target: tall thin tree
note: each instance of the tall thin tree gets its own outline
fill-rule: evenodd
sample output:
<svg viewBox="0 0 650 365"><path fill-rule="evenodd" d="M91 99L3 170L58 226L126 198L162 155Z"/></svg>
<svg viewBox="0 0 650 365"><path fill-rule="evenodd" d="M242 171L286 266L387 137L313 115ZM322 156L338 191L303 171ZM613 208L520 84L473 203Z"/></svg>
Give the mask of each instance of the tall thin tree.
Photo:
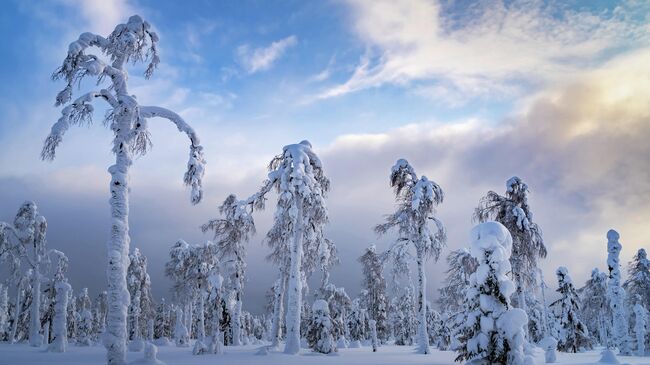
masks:
<svg viewBox="0 0 650 365"><path fill-rule="evenodd" d="M424 267L425 261L432 256L437 262L442 248L446 243L446 234L441 221L434 216L436 206L442 203L444 195L439 185L424 176L418 178L413 167L404 159L399 159L391 169L390 184L394 189L398 206L396 211L386 217L386 222L375 227L376 234L383 235L394 228L398 230L398 238L387 251L387 257L392 256L390 252L402 252L411 247L415 249L415 256L418 272L418 297L417 301L418 319L418 352L425 354L429 353L429 337L427 332L426 313L426 277ZM429 226L430 222L434 224L434 230Z"/></svg>
<svg viewBox="0 0 650 365"><path fill-rule="evenodd" d="M56 106L68 104L62 110L62 116L53 126L45 141L41 156L43 160L53 160L57 149L70 125L82 125L90 123L94 109L92 101L99 98L107 102L110 108L104 122L114 133L112 153L116 156L115 164L107 169L111 175L110 187L111 231L108 247L108 300L107 329L104 343L107 349L108 364L123 365L126 361L126 316L129 299L126 281L129 247L129 172L134 154L144 155L151 146L147 124L149 118L161 117L169 120L190 138L190 155L183 183L191 187L191 203L198 204L203 196L201 182L204 171L203 149L195 132L180 116L169 110L155 106L141 106L127 88L128 74L124 66L129 62L135 63L149 61L144 77L149 78L159 63L157 44L159 39L150 24L135 14L124 24L119 24L107 38L87 32L80 35L79 39L70 44L67 56L60 67L53 74L53 80L63 79L67 85L56 97ZM71 102L73 86L80 83L87 76L97 77L99 84L108 77L110 84L109 88L88 92ZM103 61L99 55L85 53L90 47L97 47L105 57L110 58L110 64Z"/></svg>

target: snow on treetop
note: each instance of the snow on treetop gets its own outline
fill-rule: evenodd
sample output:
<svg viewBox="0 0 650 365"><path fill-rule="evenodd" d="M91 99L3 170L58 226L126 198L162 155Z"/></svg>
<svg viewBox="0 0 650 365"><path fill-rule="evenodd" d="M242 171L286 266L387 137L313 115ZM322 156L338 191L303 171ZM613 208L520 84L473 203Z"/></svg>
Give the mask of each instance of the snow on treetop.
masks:
<svg viewBox="0 0 650 365"><path fill-rule="evenodd" d="M510 257L512 246L512 237L508 230L500 223L493 221L488 221L474 227L471 232L471 244L470 253L475 257L480 259L482 256L484 251L493 251L499 246L503 247L506 261Z"/></svg>
<svg viewBox="0 0 650 365"><path fill-rule="evenodd" d="M329 312L329 306L327 302L325 300L319 299L314 302L312 306L313 311L316 311Z"/></svg>
<svg viewBox="0 0 650 365"><path fill-rule="evenodd" d="M620 236L618 232L612 229L610 229L607 233L607 239L610 241L618 241L620 238Z"/></svg>
<svg viewBox="0 0 650 365"><path fill-rule="evenodd" d="M562 266L556 270L556 275L562 280L566 283L568 284L572 283L572 281L568 273L568 269L566 267Z"/></svg>
<svg viewBox="0 0 650 365"><path fill-rule="evenodd" d="M512 177L506 181L506 184L507 192L512 193L518 187L516 186L520 186L525 190L527 189L527 185L517 176Z"/></svg>

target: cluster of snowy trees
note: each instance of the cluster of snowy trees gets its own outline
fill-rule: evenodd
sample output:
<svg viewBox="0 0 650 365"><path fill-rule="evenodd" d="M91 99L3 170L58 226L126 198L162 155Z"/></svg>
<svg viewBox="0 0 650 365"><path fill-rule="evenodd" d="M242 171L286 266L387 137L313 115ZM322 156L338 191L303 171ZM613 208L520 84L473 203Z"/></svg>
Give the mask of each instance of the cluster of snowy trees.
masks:
<svg viewBox="0 0 650 365"><path fill-rule="evenodd" d="M644 356L648 347L647 317L650 306L650 263L644 249L640 249L628 266L628 279L621 279L619 234L612 230L607 233L607 272L595 268L583 288L575 288L566 267L557 268L557 299L550 304L545 300L547 287L537 263L547 255L540 227L536 224L528 201L529 187L518 177L508 178L504 196L490 190L480 201L472 216L478 224L471 232L469 247L450 251L446 258L448 268L435 305L427 300L426 264L432 259L437 262L447 242L445 226L436 216L436 208L445 200L442 188L424 175L419 175L408 161L400 158L389 172L389 185L394 191L396 209L374 228L377 234L391 239L387 249L380 253L372 244L359 255L363 290L354 298L330 281L329 271L339 262L335 243L325 236L328 213L325 201L331 186L322 163L308 141L287 145L268 164L268 174L258 191L243 200L231 193L218 208L220 216L201 225L202 232L209 232L212 239L198 245L179 240L170 249L164 273L173 283L171 301L153 299L146 257L129 243L129 172L134 155L144 155L151 146L146 122L153 117L166 118L190 138L190 154L184 181L191 189L191 203L196 204L202 200L203 149L194 130L178 115L164 108L139 105L135 96L128 94L126 63L148 61L145 76L150 77L158 64L157 35L146 22L136 14L106 37L85 32L69 46L67 57L52 78L65 80L66 86L56 97L56 106L64 106L43 147L42 158L51 161L69 126L90 123L94 112L92 101L98 98L108 103L105 123L114 134L113 150L117 161L110 168L111 229L108 244L108 289L91 298L87 289L73 290L66 277L68 258L61 252L47 247L47 223L33 202L23 203L12 223L0 222L0 260L10 275L0 285L0 340L11 342L27 341L31 346L47 346L48 351L65 352L68 344L87 346L102 343L107 347L109 364L125 364L126 351L142 351L155 360L155 344L191 347L194 354L221 354L225 347L268 342L260 354L284 344L284 353L297 354L303 346L321 353L336 352L338 348L368 346L379 352L381 344L416 346L418 353L429 354L430 346L457 351L457 360L477 364L529 364L533 344L544 344L549 362L554 360L554 350L575 352L601 345L618 349L620 354ZM243 292L246 282L246 244L256 234L255 217L273 194L276 202L273 223L263 239L270 251L267 259L277 267L277 277L269 291L267 313L254 315L244 310ZM72 99L73 86L88 76L110 81L109 87ZM307 283L316 271L321 275L320 286L312 290ZM86 54L89 49L100 50L99 54Z"/></svg>

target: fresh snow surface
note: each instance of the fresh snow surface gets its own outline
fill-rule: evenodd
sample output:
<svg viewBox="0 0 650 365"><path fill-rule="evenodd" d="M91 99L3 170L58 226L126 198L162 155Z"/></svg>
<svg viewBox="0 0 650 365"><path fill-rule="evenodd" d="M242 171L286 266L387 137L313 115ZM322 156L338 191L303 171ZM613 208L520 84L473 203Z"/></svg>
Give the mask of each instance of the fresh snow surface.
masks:
<svg viewBox="0 0 650 365"><path fill-rule="evenodd" d="M212 365L216 364L241 365L298 365L307 363L314 365L459 365L454 360L456 353L451 351L441 351L432 349L429 355L415 354L415 347L386 345L380 347L375 354L368 345L361 348L342 348L334 355L318 354L306 349L301 350L299 356L289 356L275 350L269 350L265 356L259 356L260 345L246 345L237 347L226 347L224 355L206 355L200 356L192 355L191 349L168 346L158 347L157 359L168 365ZM25 343L11 345L6 343L0 343L0 364L34 365L38 364L57 365L100 365L106 363L106 350L101 346L82 347L70 345L65 353L56 353L46 352L44 347L34 348ZM558 352L556 364L565 365L605 364L607 362L600 362L602 347L585 353L572 354ZM650 364L649 357L618 356L619 363L633 365ZM144 356L142 352L127 352L127 361L134 364L153 363L143 361ZM535 364L544 364L544 352L538 348L535 352Z"/></svg>

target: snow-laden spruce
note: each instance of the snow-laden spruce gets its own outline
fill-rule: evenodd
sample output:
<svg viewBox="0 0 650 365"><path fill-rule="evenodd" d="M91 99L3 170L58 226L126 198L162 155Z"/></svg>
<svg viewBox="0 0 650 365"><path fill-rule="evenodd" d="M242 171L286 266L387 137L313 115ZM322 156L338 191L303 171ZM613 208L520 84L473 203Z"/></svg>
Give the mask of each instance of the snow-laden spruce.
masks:
<svg viewBox="0 0 650 365"><path fill-rule="evenodd" d="M626 356L632 354L628 329L628 317L626 312L625 301L626 294L621 285L620 261L619 257L622 246L619 242L620 235L614 230L607 231L607 242L608 255L607 262L609 274L608 287L608 295L613 317L612 316L613 330L613 343L619 350L620 354Z"/></svg>
<svg viewBox="0 0 650 365"><path fill-rule="evenodd" d="M647 329L646 327L647 323L647 312L645 308L640 301L634 305L633 309L635 322L634 323L634 330L636 342L636 349L635 354L638 356L645 356L645 349Z"/></svg>
<svg viewBox="0 0 650 365"><path fill-rule="evenodd" d="M153 306L153 298L151 292L151 283L149 275L147 272L147 258L142 254L138 248L135 248L132 254L128 255L130 263L127 270L127 285L131 299L128 312L128 331L129 351L142 351L144 348L144 340L145 334L149 333L148 327L148 323L152 316Z"/></svg>
<svg viewBox="0 0 650 365"><path fill-rule="evenodd" d="M429 353L429 346L426 319L426 277L424 265L428 258L433 257L436 262L446 242L446 235L442 222L435 217L435 208L443 202L444 196L443 192L439 185L424 176L418 177L413 167L404 159L399 159L392 168L389 178L390 186L394 188L396 199L398 203L397 210L386 217L386 222L376 226L375 231L381 236L393 229L397 229L398 237L385 254L394 261L411 248L415 250L415 257L418 273L418 295L417 300L418 322L418 352L424 354ZM430 228L430 223L434 225L434 229Z"/></svg>
<svg viewBox="0 0 650 365"><path fill-rule="evenodd" d="M564 267L559 267L556 272L558 280L558 287L557 291L560 295L560 298L551 304L556 319L554 331L554 336L558 341L558 350L565 352L571 352L575 353L582 350L591 348L592 346L588 331L580 317L580 300L569 275L568 270Z"/></svg>
<svg viewBox="0 0 650 365"><path fill-rule="evenodd" d="M245 264L246 251L245 244L255 232L254 221L249 206L238 200L235 194L230 194L219 208L219 212L224 218L211 220L202 226L203 232L213 231L219 261L229 263L230 273L228 280L233 291L235 301L232 319L233 327L233 346L241 346L241 335L240 330L242 326L241 322L243 289L245 281Z"/></svg>
<svg viewBox="0 0 650 365"><path fill-rule="evenodd" d="M512 235L513 245L510 260L513 274L517 288L516 295L513 299L516 306L523 309L529 313L527 306L527 301L535 301L536 282L538 266L538 260L546 257L547 251L543 241L541 229L533 221L533 215L528 202L529 188L519 177L514 176L506 181L506 194L502 196L493 191L489 191L486 196L481 199L474 213L474 218L480 222L494 220L504 225Z"/></svg>
<svg viewBox="0 0 650 365"><path fill-rule="evenodd" d="M512 247L512 237L503 225L497 222L485 222L473 228L471 232L471 255L478 260L478 269L471 275L465 303L466 319L460 340L456 361L468 361L468 364L481 365L497 364L512 365L521 365L532 362L524 354L524 328L527 322L527 314L521 309L511 307L510 297L515 290L514 284L507 275L511 271L510 258Z"/></svg>
<svg viewBox="0 0 650 365"><path fill-rule="evenodd" d="M364 253L358 260L362 266L363 279L362 284L363 289L360 302L366 310L369 320L375 320L376 326L377 336L381 343L388 340L387 316L388 306L388 300L386 296L386 281L383 275L383 266L381 262L380 257L377 253L375 245L372 245L365 249Z"/></svg>
<svg viewBox="0 0 650 365"><path fill-rule="evenodd" d="M110 187L111 231L108 243L108 303L107 330L103 340L108 353L108 363L121 365L126 362L127 310L129 301L126 281L129 247L129 172L134 155L144 155L151 146L148 129L148 120L155 117L161 117L169 120L190 139L189 159L184 179L185 184L191 187L191 200L194 205L201 201L202 195L201 181L204 173L203 149L194 130L176 113L157 106L141 106L127 88L128 73L124 67L128 62L134 63L149 60L145 75L148 79L160 61L157 48L158 36L140 16L134 15L124 24L119 24L107 38L87 32L80 35L78 39L70 44L66 58L53 75L53 80L63 79L67 86L56 96L56 106L64 105L61 117L52 127L49 135L45 141L41 156L45 161L54 159L56 150L70 126L90 124L94 109L92 102L99 97L110 106L104 123L114 132L112 151L117 161L108 170L111 175ZM110 80L108 88L85 93L71 102L74 85L79 84L87 76L96 77L99 83ZM101 55L85 53L92 46L100 51ZM110 63L104 62L100 56L108 57Z"/></svg>
<svg viewBox="0 0 650 365"><path fill-rule="evenodd" d="M648 260L646 250L641 247L629 263L627 268L628 276L627 280L623 283L623 287L626 293L628 301L628 307L630 311L637 302L637 297L640 297L641 304L646 308L650 308L650 260Z"/></svg>
<svg viewBox="0 0 650 365"><path fill-rule="evenodd" d="M607 347L610 343L609 339L612 332L612 312L609 301L607 285L607 273L601 272L598 268L594 268L591 273L591 277L579 291L581 299L581 316L594 342Z"/></svg>
<svg viewBox="0 0 650 365"><path fill-rule="evenodd" d="M308 341L311 348L317 352L326 354L337 351L335 339L332 334L332 329L333 327L330 315L329 306L325 300L320 299L315 301L312 307L312 318L308 334Z"/></svg>

